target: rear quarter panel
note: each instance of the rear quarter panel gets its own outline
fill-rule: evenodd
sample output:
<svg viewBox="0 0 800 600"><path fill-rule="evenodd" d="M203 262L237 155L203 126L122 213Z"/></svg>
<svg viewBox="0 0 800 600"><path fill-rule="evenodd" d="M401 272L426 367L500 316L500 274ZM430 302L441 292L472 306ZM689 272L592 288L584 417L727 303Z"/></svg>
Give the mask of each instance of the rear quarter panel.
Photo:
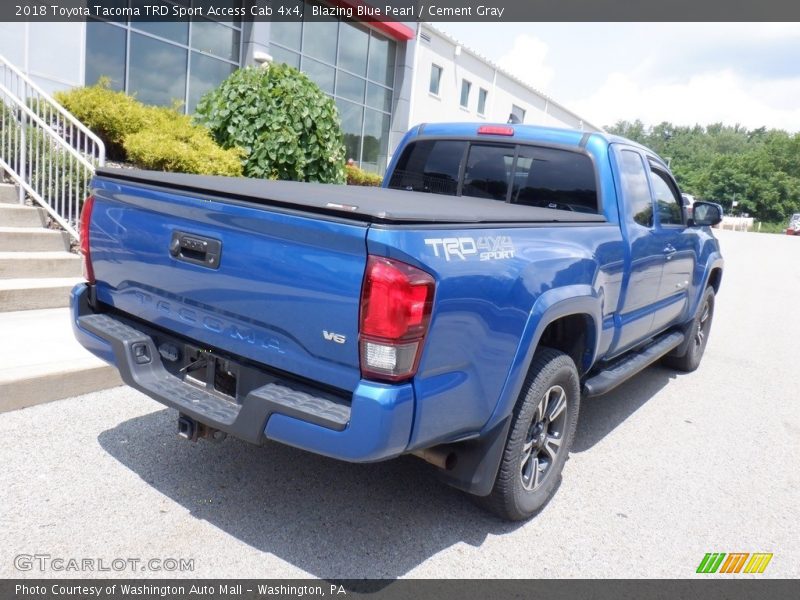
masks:
<svg viewBox="0 0 800 600"><path fill-rule="evenodd" d="M395 229L371 228L368 238L369 253L392 257L427 270L437 279L436 295L429 332L414 385L416 398L415 423L409 449L453 440L481 431L497 411L504 412L504 396L516 396L517 379L525 375L524 361L529 359L526 346L544 313L553 302L582 296L588 299L599 318L617 308L623 250L619 228L612 223L587 226L560 226L451 229ZM502 246L511 254L500 258L480 252L447 256L438 240L453 239L473 240L477 248Z"/></svg>
<svg viewBox="0 0 800 600"><path fill-rule="evenodd" d="M620 305L623 274L628 257L620 229L616 190L605 138L581 133L518 127L518 143L544 143L586 152L595 164L599 199L607 224L556 226L552 225L422 229L418 226L401 229L371 227L368 237L368 252L393 257L427 270L438 280L430 330L414 385L416 394L415 423L409 450L460 439L486 431L510 414L518 396L536 344L549 319L570 311L591 312L597 322L589 363L608 349L614 335L614 315ZM513 257L481 259L480 251L465 258L442 256L442 246L425 241L460 237L495 240L506 237L513 248ZM475 134L474 125L464 124L455 126L427 125L423 136L416 127L401 141L383 183L388 186L392 170L405 145L421 137L453 135L468 137Z"/></svg>

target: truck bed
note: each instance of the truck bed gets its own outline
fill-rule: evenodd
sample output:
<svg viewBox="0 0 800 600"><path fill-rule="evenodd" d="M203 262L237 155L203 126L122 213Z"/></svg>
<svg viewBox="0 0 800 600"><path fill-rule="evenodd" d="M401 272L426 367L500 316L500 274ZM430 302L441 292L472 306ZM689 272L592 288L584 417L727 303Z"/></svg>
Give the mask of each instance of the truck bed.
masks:
<svg viewBox="0 0 800 600"><path fill-rule="evenodd" d="M607 221L602 215L511 204L492 200L461 196L449 196L372 187L338 185L180 174L131 169L99 168L96 174L102 178L205 197L258 204L374 223L428 224L567 223L601 223Z"/></svg>

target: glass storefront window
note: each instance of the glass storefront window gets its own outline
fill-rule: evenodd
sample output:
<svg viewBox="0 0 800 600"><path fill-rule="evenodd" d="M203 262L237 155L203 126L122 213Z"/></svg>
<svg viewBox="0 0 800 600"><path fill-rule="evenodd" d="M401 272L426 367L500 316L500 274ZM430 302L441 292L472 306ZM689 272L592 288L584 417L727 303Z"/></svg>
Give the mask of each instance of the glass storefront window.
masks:
<svg viewBox="0 0 800 600"><path fill-rule="evenodd" d="M393 88L395 61L395 43L387 39L373 35L370 40L369 59L369 78L375 81Z"/></svg>
<svg viewBox="0 0 800 600"><path fill-rule="evenodd" d="M85 82L89 85L97 83L100 78L105 77L110 80L110 88L114 90L125 90L125 80L126 34L124 29L100 21L88 20L87 25L86 65ZM87 59L93 57L91 61Z"/></svg>
<svg viewBox="0 0 800 600"><path fill-rule="evenodd" d="M300 54L290 51L275 44L271 44L269 52L273 59L277 63L283 63L298 69L300 68Z"/></svg>
<svg viewBox="0 0 800 600"><path fill-rule="evenodd" d="M183 104L185 111L192 112L202 95L217 86L240 65L241 21L227 21L219 22L209 19L175 22L166 21L152 22L134 18L109 20L96 19L87 21L85 84L95 84L100 77L109 77L112 88L134 94L144 103L172 106L177 102ZM218 0L217 6L241 6L241 0ZM172 4L199 5L201 0L171 0ZM149 3L145 0L132 0L133 4L141 8ZM127 0L120 0L114 4L122 6L127 4ZM296 62L299 67L299 56Z"/></svg>
<svg viewBox="0 0 800 600"><path fill-rule="evenodd" d="M302 23L298 21L296 22L279 22L274 23L270 30L270 41L275 44L278 44L288 49L299 51L301 47L302 33Z"/></svg>
<svg viewBox="0 0 800 600"><path fill-rule="evenodd" d="M385 170L388 156L388 141L391 119L396 53L396 43L363 25L330 19L323 21L305 21L301 23L273 22L270 27L270 52L274 61L299 67L327 93L333 96L338 108L344 134L348 160L352 159L363 168L380 173ZM311 10L307 5L304 10L310 14Z"/></svg>
<svg viewBox="0 0 800 600"><path fill-rule="evenodd" d="M331 64L336 64L338 22L332 19L324 21L309 21L303 23L302 53ZM276 22L273 27L280 24Z"/></svg>
<svg viewBox="0 0 800 600"><path fill-rule="evenodd" d="M329 94L333 94L334 89L335 73L335 69L316 60L303 56L301 70L307 74L323 91Z"/></svg>
<svg viewBox="0 0 800 600"><path fill-rule="evenodd" d="M130 41L130 53L128 93L135 94L138 100L148 104L171 106L177 102L184 103L186 91L186 71L187 51L181 48L134 32Z"/></svg>
<svg viewBox="0 0 800 600"><path fill-rule="evenodd" d="M374 172L381 172L388 158L388 140L390 124L390 116L385 113L369 109L365 109L365 115L363 139L362 168Z"/></svg>
<svg viewBox="0 0 800 600"><path fill-rule="evenodd" d="M367 106L387 112L391 112L392 96L392 90L372 83L368 83L367 88Z"/></svg>
<svg viewBox="0 0 800 600"><path fill-rule="evenodd" d="M346 159L360 162L360 154L362 142L362 128L364 112L364 108L357 104L345 100L337 99L336 102L339 112L346 149Z"/></svg>
<svg viewBox="0 0 800 600"><path fill-rule="evenodd" d="M149 0L131 0L131 8L139 8L140 18L132 17L131 22L131 26L136 29L184 45L188 44L189 26L189 21L149 21L145 20L147 13L145 7L154 4Z"/></svg>
<svg viewBox="0 0 800 600"><path fill-rule="evenodd" d="M369 40L369 36L368 32L354 25L342 21L340 27L339 36L338 65L339 67L362 77L366 76Z"/></svg>
<svg viewBox="0 0 800 600"><path fill-rule="evenodd" d="M192 48L222 58L238 63L239 59L240 37L239 31L219 23L203 20L199 20L192 23Z"/></svg>
<svg viewBox="0 0 800 600"><path fill-rule="evenodd" d="M193 113L199 100L208 92L215 88L237 68L230 63L206 56L193 51L191 55L190 72L190 83L189 87L188 112Z"/></svg>
<svg viewBox="0 0 800 600"><path fill-rule="evenodd" d="M363 104L365 99L364 97L366 81L339 70L337 74L336 89L336 96L349 100Z"/></svg>

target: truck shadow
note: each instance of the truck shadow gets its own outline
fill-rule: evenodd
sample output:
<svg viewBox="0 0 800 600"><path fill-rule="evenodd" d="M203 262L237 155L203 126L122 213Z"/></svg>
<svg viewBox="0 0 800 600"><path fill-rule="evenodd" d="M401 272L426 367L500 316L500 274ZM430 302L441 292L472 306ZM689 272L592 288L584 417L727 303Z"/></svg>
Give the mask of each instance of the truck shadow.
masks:
<svg viewBox="0 0 800 600"><path fill-rule="evenodd" d="M194 444L176 437L176 412L163 410L125 421L97 436L103 449L154 488L210 524L261 551L269 553L319 578L396 578L402 576L440 552L462 542L479 547L489 534L501 535L514 530L521 525L505 523L476 507L467 496L439 482L432 467L411 456L381 463L359 465L340 462L275 443L258 447L230 438L221 443L202 441Z"/></svg>
<svg viewBox="0 0 800 600"><path fill-rule="evenodd" d="M621 424L679 375L676 371L654 364L610 392L602 396L582 399L576 437L573 443L572 452L577 453L589 450Z"/></svg>
<svg viewBox="0 0 800 600"><path fill-rule="evenodd" d="M150 485L200 518L255 548L274 555L317 577L397 579L435 555L461 542L480 547L489 535L503 535L525 524L503 522L475 506L467 496L439 482L433 468L412 456L387 462L363 465L344 463L271 442L260 448L229 438L220 444L204 441L192 444L176 436L176 412L162 410L128 420L100 434L97 440L108 453ZM573 452L586 451L608 434L676 376L674 372L655 366L606 396L584 401Z"/></svg>

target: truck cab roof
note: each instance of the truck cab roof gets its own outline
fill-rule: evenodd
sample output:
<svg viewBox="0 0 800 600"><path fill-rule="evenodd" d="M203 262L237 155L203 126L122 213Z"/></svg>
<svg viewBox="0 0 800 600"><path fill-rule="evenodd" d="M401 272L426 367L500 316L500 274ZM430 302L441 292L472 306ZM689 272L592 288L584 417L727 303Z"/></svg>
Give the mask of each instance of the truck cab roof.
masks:
<svg viewBox="0 0 800 600"><path fill-rule="evenodd" d="M416 137L437 138L483 138L509 142L536 142L576 148L585 147L590 138L604 141L608 145L616 143L637 147L666 166L666 162L652 150L630 139L603 131L590 131L533 125L500 123L454 122L448 123L422 123L411 129L411 133ZM501 134L483 133L494 130L510 130L512 134Z"/></svg>

